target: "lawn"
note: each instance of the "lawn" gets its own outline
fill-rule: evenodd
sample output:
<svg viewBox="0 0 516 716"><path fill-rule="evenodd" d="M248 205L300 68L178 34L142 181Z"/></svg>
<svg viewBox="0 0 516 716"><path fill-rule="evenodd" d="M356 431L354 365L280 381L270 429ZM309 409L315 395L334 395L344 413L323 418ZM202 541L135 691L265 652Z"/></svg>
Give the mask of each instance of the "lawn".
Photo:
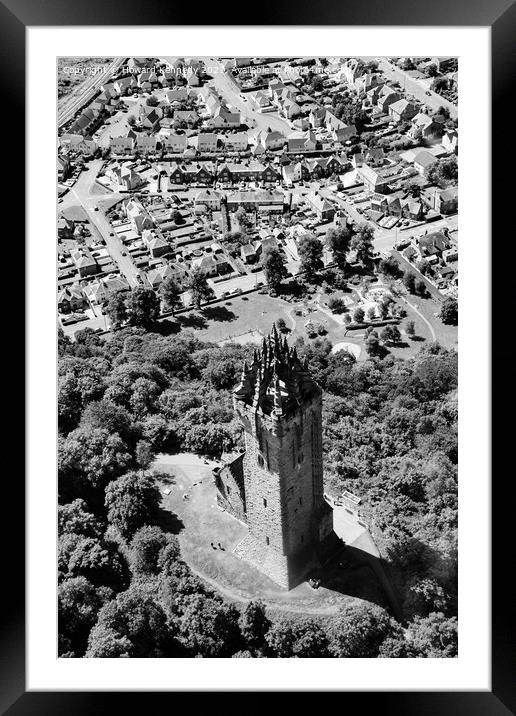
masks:
<svg viewBox="0 0 516 716"><path fill-rule="evenodd" d="M384 598L374 575L369 566L362 560L351 559L351 567L343 573L334 566L327 569L324 577L329 587L315 591L305 582L289 592L282 589L251 565L232 552L247 534L246 526L217 507L215 488L211 472L211 467L195 456L173 455L159 455L153 466L162 495L162 528L178 534L182 557L198 575L229 599L236 601L246 601L252 598L263 598L272 609L325 616L337 612L346 604L358 598L384 604Z"/></svg>

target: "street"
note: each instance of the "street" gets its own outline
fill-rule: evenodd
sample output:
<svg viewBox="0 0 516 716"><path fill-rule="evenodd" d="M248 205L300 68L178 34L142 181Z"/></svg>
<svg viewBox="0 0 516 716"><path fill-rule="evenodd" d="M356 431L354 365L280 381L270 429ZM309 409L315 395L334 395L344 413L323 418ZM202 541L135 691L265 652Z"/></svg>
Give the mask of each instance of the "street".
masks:
<svg viewBox="0 0 516 716"><path fill-rule="evenodd" d="M80 176L72 189L68 192L60 206L60 212L68 207L79 204L87 214L88 219L97 230L105 241L108 251L120 269L121 274L125 276L131 286L137 285L136 275L140 274L129 256L122 256L123 244L117 236L109 236L113 229L101 209L95 210L105 198L114 198L123 196L108 191L104 194L91 194L91 189L102 164L102 160L98 159L90 162Z"/></svg>

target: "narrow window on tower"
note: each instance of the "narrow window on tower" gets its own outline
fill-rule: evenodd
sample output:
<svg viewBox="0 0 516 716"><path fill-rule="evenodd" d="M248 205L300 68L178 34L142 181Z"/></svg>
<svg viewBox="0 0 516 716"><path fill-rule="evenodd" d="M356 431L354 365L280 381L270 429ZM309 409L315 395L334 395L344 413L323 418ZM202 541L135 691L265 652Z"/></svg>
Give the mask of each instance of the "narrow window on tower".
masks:
<svg viewBox="0 0 516 716"><path fill-rule="evenodd" d="M269 537L267 535L266 540L266 544L269 545L270 543Z"/></svg>
<svg viewBox="0 0 516 716"><path fill-rule="evenodd" d="M263 505L266 509L267 505L267 499L263 498Z"/></svg>
<svg viewBox="0 0 516 716"><path fill-rule="evenodd" d="M300 496L299 500L299 504L302 505L302 499Z"/></svg>

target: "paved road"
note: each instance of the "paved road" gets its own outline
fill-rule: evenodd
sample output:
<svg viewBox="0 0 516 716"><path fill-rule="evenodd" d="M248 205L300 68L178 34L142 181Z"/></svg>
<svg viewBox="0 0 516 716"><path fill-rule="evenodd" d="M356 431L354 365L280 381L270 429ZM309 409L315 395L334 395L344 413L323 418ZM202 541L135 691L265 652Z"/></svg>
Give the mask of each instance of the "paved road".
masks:
<svg viewBox="0 0 516 716"><path fill-rule="evenodd" d="M383 72L388 80L397 80L406 93L410 93L417 99L423 103L433 111L437 110L441 106L447 107L452 118L457 119L458 115L458 107L438 94L431 91L430 95L426 94L426 88L421 85L418 81L396 66L387 58L382 57L375 58L379 65L380 70Z"/></svg>
<svg viewBox="0 0 516 716"><path fill-rule="evenodd" d="M82 107L93 99L94 95L99 91L101 85L109 81L124 62L126 58L116 58L108 65L104 71L94 75L88 75L82 84L78 87L78 94L72 93L66 102L64 102L58 112L58 127L60 128L73 118L73 117Z"/></svg>
<svg viewBox="0 0 516 716"><path fill-rule="evenodd" d="M111 236L112 228L101 209L95 210L105 198L121 197L125 195L106 191L104 194L90 194L103 160L93 160L82 173L74 186L68 193L59 208L60 212L70 206L79 204L85 211L89 220L96 228L106 243L106 247L122 273L127 279L130 285L134 286L138 284L136 277L140 273L129 256L122 256L123 245L117 235Z"/></svg>

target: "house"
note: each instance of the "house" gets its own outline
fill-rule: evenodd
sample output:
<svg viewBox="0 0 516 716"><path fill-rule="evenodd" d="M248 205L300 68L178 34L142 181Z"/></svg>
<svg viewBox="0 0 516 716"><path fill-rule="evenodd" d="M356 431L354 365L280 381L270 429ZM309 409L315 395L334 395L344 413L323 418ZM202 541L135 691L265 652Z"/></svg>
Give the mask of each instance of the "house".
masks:
<svg viewBox="0 0 516 716"><path fill-rule="evenodd" d="M385 160L385 156L383 148L375 147L367 150L364 157L364 161L370 166L376 167L384 164Z"/></svg>
<svg viewBox="0 0 516 716"><path fill-rule="evenodd" d="M194 125L198 121L199 117L195 110L183 110L176 109L174 112L173 119L181 123L185 123L188 125Z"/></svg>
<svg viewBox="0 0 516 716"><path fill-rule="evenodd" d="M327 130L331 132L333 139L343 144L344 143L357 134L356 129L354 125L348 125L331 113L332 112L326 111L325 125Z"/></svg>
<svg viewBox="0 0 516 716"><path fill-rule="evenodd" d="M225 163L219 166L217 172L217 179L224 182L241 181L257 181L272 182L278 180L280 176L276 169L269 165L265 165L257 161L251 160L241 163Z"/></svg>
<svg viewBox="0 0 516 716"><path fill-rule="evenodd" d="M81 155L87 157L91 156L97 151L97 143L93 140L85 137L80 134L72 134L68 133L60 136L59 141L59 147L63 153Z"/></svg>
<svg viewBox="0 0 516 716"><path fill-rule="evenodd" d="M219 104L213 110L212 115L206 122L206 126L210 128L238 128L241 124L240 112L237 111L233 112L229 110L226 106L215 100Z"/></svg>
<svg viewBox="0 0 516 716"><path fill-rule="evenodd" d="M57 226L57 234L58 238L70 238L73 236L74 228L74 222L61 214L58 219Z"/></svg>
<svg viewBox="0 0 516 716"><path fill-rule="evenodd" d="M126 205L125 208L126 215L130 222L133 230L140 234L146 229L149 229L153 227L153 223L148 213L138 201L133 200L129 200Z"/></svg>
<svg viewBox="0 0 516 716"><path fill-rule="evenodd" d="M151 136L140 133L136 135L136 150L142 153L146 154L156 152L157 144L157 136Z"/></svg>
<svg viewBox="0 0 516 716"><path fill-rule="evenodd" d="M69 134L79 134L84 137L89 136L93 133L100 124L102 120L102 115L100 111L89 108L87 108L79 115L69 129Z"/></svg>
<svg viewBox="0 0 516 716"><path fill-rule="evenodd" d="M113 84L113 86L118 95L122 96L130 94L134 92L137 87L137 82L133 76L131 76L116 80Z"/></svg>
<svg viewBox="0 0 516 716"><path fill-rule="evenodd" d="M452 248L447 249L442 252L442 257L445 262L445 263L449 263L454 262L458 260L458 251L456 247L452 247Z"/></svg>
<svg viewBox="0 0 516 716"><path fill-rule="evenodd" d="M357 80L361 77L364 72L364 63L360 60L356 58L350 58L343 64L341 69L340 74L345 80L349 85L354 86Z"/></svg>
<svg viewBox="0 0 516 716"><path fill-rule="evenodd" d="M217 150L218 135L215 133L200 133L191 139L192 146L196 148L199 153L209 153L216 152Z"/></svg>
<svg viewBox="0 0 516 716"><path fill-rule="evenodd" d="M248 144L248 136L246 132L238 132L226 135L224 139L225 149L229 151L243 151L247 150Z"/></svg>
<svg viewBox="0 0 516 716"><path fill-rule="evenodd" d="M251 243L240 246L240 253L242 261L247 264L252 264L256 262L258 258L258 247L256 243L251 242Z"/></svg>
<svg viewBox="0 0 516 716"><path fill-rule="evenodd" d="M163 110L159 107L152 107L145 105L140 108L140 121L143 128L149 129L153 131L159 127L160 121L163 115Z"/></svg>
<svg viewBox="0 0 516 716"><path fill-rule="evenodd" d="M441 189L437 187L432 187L425 193L424 197L431 208L441 214L445 214L455 213L458 208L458 186L453 186L445 189Z"/></svg>
<svg viewBox="0 0 516 716"><path fill-rule="evenodd" d="M250 211L258 211L266 213L274 212L279 213L283 212L285 199L283 193L272 189L270 190L257 190L239 191L228 195L227 200L227 206L229 211L235 211L241 206Z"/></svg>
<svg viewBox="0 0 516 716"><path fill-rule="evenodd" d="M198 268L206 276L215 276L221 274L227 273L232 270L232 268L227 259L222 255L211 253L206 253L199 257L194 257L191 261L191 269Z"/></svg>
<svg viewBox="0 0 516 716"><path fill-rule="evenodd" d="M153 289L157 289L162 282L168 278L172 278L180 285L184 282L188 275L185 267L181 263L167 262L165 265L157 267L147 272L146 276L149 283Z"/></svg>
<svg viewBox="0 0 516 716"><path fill-rule="evenodd" d="M154 231L150 229L146 229L142 231L142 240L149 250L150 254L152 258L157 258L170 252L170 245L161 237L156 235Z"/></svg>
<svg viewBox="0 0 516 716"><path fill-rule="evenodd" d="M423 214L423 205L421 201L416 200L412 199L407 199L403 204L402 215L407 218L416 221L422 218Z"/></svg>
<svg viewBox="0 0 516 716"><path fill-rule="evenodd" d="M376 105L384 114L388 112L390 106L397 102L401 99L401 95L392 88L384 84L377 98Z"/></svg>
<svg viewBox="0 0 516 716"><path fill-rule="evenodd" d="M191 90L186 86L179 87L175 87L165 92L165 99L168 104L172 104L174 102L183 102L187 101L191 94Z"/></svg>
<svg viewBox="0 0 516 716"><path fill-rule="evenodd" d="M310 130L305 133L297 132L292 134L287 138L288 144L288 152L293 153L311 152L315 150L317 145L317 141L314 132Z"/></svg>
<svg viewBox="0 0 516 716"><path fill-rule="evenodd" d="M441 139L441 144L445 150L451 153L458 153L458 133L454 130L446 130L443 135Z"/></svg>
<svg viewBox="0 0 516 716"><path fill-rule="evenodd" d="M162 147L168 152L175 153L183 153L187 147L187 136L184 134L178 134L174 132L170 132L162 136L161 142Z"/></svg>
<svg viewBox="0 0 516 716"><path fill-rule="evenodd" d="M271 150L282 149L286 140L283 134L278 131L267 130L263 131L260 131L254 135L254 139L255 143L260 145L265 150Z"/></svg>
<svg viewBox="0 0 516 716"><path fill-rule="evenodd" d="M135 141L133 137L127 136L128 137L120 136L115 137L111 137L110 142L110 149L112 154L118 155L133 154L135 146Z"/></svg>
<svg viewBox="0 0 516 716"><path fill-rule="evenodd" d="M374 169L365 163L364 162L357 170L360 177L368 190L375 193L384 193L387 189L389 184L392 180L392 176L390 176L386 173L381 171L381 169Z"/></svg>
<svg viewBox="0 0 516 716"><path fill-rule="evenodd" d="M384 195L377 193L373 193L370 198L370 205L372 210L386 215L388 204L387 199Z"/></svg>
<svg viewBox="0 0 516 716"><path fill-rule="evenodd" d="M58 181L63 181L67 177L70 168L70 164L69 160L65 157L58 155L57 160L57 171Z"/></svg>
<svg viewBox="0 0 516 716"><path fill-rule="evenodd" d="M409 137L415 138L420 131L423 139L433 137L439 127L430 116L422 112L420 112L412 118L412 125L408 132Z"/></svg>
<svg viewBox="0 0 516 716"><path fill-rule="evenodd" d="M82 310L88 306L86 297L82 288L78 283L75 283L70 286L66 287L59 292L57 299L58 311L61 313L68 313Z"/></svg>
<svg viewBox="0 0 516 716"><path fill-rule="evenodd" d="M95 274L99 271L99 266L89 250L84 247L78 247L77 249L71 252L71 257L81 277L84 277Z"/></svg>
<svg viewBox="0 0 516 716"><path fill-rule="evenodd" d="M321 221L329 221L334 218L335 210L332 204L326 199L316 192L311 192L306 196L306 200L311 209L315 211L318 219Z"/></svg>
<svg viewBox="0 0 516 716"><path fill-rule="evenodd" d="M252 97L252 101L260 112L264 111L268 108L273 109L270 99L263 91L259 91Z"/></svg>
<svg viewBox="0 0 516 716"><path fill-rule="evenodd" d="M95 305L103 305L114 293L130 291L130 287L125 277L117 276L116 277L101 279L100 281L86 285L83 290L90 304Z"/></svg>
<svg viewBox="0 0 516 716"><path fill-rule="evenodd" d="M198 192L194 199L194 206L203 205L210 209L215 211L219 211L221 207L221 194L213 190L209 189L205 189Z"/></svg>
<svg viewBox="0 0 516 716"><path fill-rule="evenodd" d="M294 117L298 117L301 112L301 108L299 104L292 99L288 98L278 100L279 114L282 116L290 120L294 118Z"/></svg>
<svg viewBox="0 0 516 716"><path fill-rule="evenodd" d="M408 101L405 99L401 99L389 105L388 111L393 120L398 122L412 119L417 113L417 109L413 103Z"/></svg>
<svg viewBox="0 0 516 716"><path fill-rule="evenodd" d="M433 164L437 162L437 160L435 156L426 150L421 150L423 151L418 152L414 158L413 163L414 168L421 176L425 176L428 168Z"/></svg>
<svg viewBox="0 0 516 716"><path fill-rule="evenodd" d="M326 114L327 110L321 106L320 108L312 109L309 114L309 119L310 125L314 128L320 127L324 126L326 118Z"/></svg>
<svg viewBox="0 0 516 716"><path fill-rule="evenodd" d="M144 89L151 88L158 85L159 81L156 72L152 71L144 71L139 74L137 79L137 83L140 88Z"/></svg>
<svg viewBox="0 0 516 716"><path fill-rule="evenodd" d="M125 165L121 165L115 164L106 171L106 175L116 183L118 189L124 189L128 191L136 189L145 184L145 180L136 172L132 168Z"/></svg>
<svg viewBox="0 0 516 716"><path fill-rule="evenodd" d="M442 231L437 231L418 237L417 238L417 246L421 254L422 258L426 258L434 256L441 257L443 252L451 246L449 240Z"/></svg>

